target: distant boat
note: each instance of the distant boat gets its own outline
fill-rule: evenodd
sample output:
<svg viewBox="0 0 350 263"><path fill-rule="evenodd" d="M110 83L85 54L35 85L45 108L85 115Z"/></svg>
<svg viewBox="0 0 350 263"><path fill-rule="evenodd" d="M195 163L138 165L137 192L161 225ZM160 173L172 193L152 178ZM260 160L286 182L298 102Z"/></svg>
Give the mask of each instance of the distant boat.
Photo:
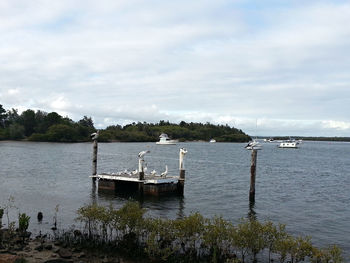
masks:
<svg viewBox="0 0 350 263"><path fill-rule="evenodd" d="M156 144L161 145L177 145L175 144L179 141L175 140L171 140L168 136L167 134L163 133L158 137L161 139L157 142L156 143Z"/></svg>
<svg viewBox="0 0 350 263"><path fill-rule="evenodd" d="M212 139L208 142L212 143L216 143L216 140L214 139Z"/></svg>
<svg viewBox="0 0 350 263"><path fill-rule="evenodd" d="M289 139L289 140L282 141L279 145L278 147L281 148L299 148L299 143L300 145L299 141L297 141L293 139Z"/></svg>
<svg viewBox="0 0 350 263"><path fill-rule="evenodd" d="M245 147L245 149L250 150L260 150L262 149L262 145L256 140L252 140L254 141L250 141Z"/></svg>

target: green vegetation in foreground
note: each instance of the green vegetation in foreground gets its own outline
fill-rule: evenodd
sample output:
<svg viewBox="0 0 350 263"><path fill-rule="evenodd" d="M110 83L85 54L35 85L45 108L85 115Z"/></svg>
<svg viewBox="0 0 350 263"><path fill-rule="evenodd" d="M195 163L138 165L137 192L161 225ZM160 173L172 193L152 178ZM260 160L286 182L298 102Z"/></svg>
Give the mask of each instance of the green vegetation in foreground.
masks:
<svg viewBox="0 0 350 263"><path fill-rule="evenodd" d="M261 223L253 218L247 219L242 219L238 225L234 225L221 217L216 216L210 219L204 218L200 213L195 213L180 219L175 220L145 217L146 210L141 208L138 203L129 201L119 209L115 209L111 206L105 207L94 204L81 207L78 211L77 221L81 223L82 230L73 229L66 231L54 231L54 240L62 243L64 247L84 249L100 254L115 254L128 256L139 262L141 258L145 262L224 262L229 263L260 262L288 262L339 263L343 262L342 253L339 247L332 245L325 248L318 248L312 245L310 237L304 236L295 237L287 233L283 224L276 225L269 221ZM15 222L9 222L8 230L3 231L0 224L0 246L5 247L9 245L9 237L19 234L23 239L23 244L30 235L25 235L28 227L30 218L24 214L19 214L17 231L14 228ZM0 222L4 213L0 213ZM7 239L3 238L6 232ZM5 210L11 207L7 205ZM0 212L5 212L1 208Z"/></svg>
<svg viewBox="0 0 350 263"><path fill-rule="evenodd" d="M23 112L19 115L16 109L6 111L0 103L0 140L21 140L57 142L77 142L90 141L90 134L96 130L91 117L85 116L76 123L67 117L63 117L55 112L47 113L39 110L35 112L29 109ZM151 142L158 141L160 133L167 133L171 138L183 141L192 141L201 140L208 141L213 138L220 142L248 142L251 138L242 131L233 127L226 125L215 125L208 123L204 124L200 123L187 123L183 121L178 124L169 123L168 121L161 121L155 124L143 122L134 123L123 126L117 125L110 126L105 129L100 130L99 141L110 142L110 141L133 142Z"/></svg>
<svg viewBox="0 0 350 263"><path fill-rule="evenodd" d="M114 246L128 254L136 256L136 251L140 257L147 258L153 262L257 262L258 257L269 262L273 259L278 262L290 262L294 263L309 260L315 263L331 262L338 263L343 262L340 249L334 245L321 249L312 245L311 238L302 236L294 237L285 231L285 225L280 224L276 225L269 221L262 223L252 218L243 220L236 226L221 217L216 216L210 219L204 218L200 213L194 213L183 218L174 220L159 218L144 218L146 210L141 208L137 202L128 202L118 211L111 206L107 207L99 206L95 204L82 207L78 210L77 220L84 224L83 234L87 238L81 241L99 245L103 247Z"/></svg>

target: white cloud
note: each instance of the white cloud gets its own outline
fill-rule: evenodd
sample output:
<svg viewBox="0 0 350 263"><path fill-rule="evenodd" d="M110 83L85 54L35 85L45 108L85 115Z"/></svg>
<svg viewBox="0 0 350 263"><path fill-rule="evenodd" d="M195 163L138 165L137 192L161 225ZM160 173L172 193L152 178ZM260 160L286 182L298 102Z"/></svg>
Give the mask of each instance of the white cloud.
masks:
<svg viewBox="0 0 350 263"><path fill-rule="evenodd" d="M346 134L347 130L320 125L321 121L333 120L348 123L350 119L347 113L350 109L349 76L350 57L349 53L350 29L347 24L350 13L350 4L346 2L316 1L269 6L269 1L260 5L261 9L249 9L250 3L239 1L150 1L61 1L53 3L40 0L30 4L21 0L7 1L0 2L0 32L2 39L0 46L0 102L9 108L20 107L62 112L75 119L85 115L92 116L100 127L111 124L115 121L157 121L161 119L197 121L236 124L253 133L256 119L266 121L257 125L267 133L275 131L309 133L333 132ZM9 95L10 90L19 92Z"/></svg>
<svg viewBox="0 0 350 263"><path fill-rule="evenodd" d="M328 129L334 129L340 131L347 131L350 135L350 122L339 121L329 120L327 121L322 121L323 128Z"/></svg>

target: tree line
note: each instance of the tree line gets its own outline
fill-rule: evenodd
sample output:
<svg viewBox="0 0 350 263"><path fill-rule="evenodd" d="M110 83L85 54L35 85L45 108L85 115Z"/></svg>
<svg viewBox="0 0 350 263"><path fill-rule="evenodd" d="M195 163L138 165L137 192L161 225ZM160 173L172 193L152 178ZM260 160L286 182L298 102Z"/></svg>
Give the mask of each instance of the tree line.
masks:
<svg viewBox="0 0 350 263"><path fill-rule="evenodd" d="M70 142L87 141L89 138L91 133L95 131L95 128L91 117L84 116L82 119L76 122L67 117L63 117L55 112L48 113L40 110L36 111L29 109L19 114L17 109L13 109L6 111L0 103L0 140L20 140L24 139L34 141L65 142Z"/></svg>
<svg viewBox="0 0 350 263"><path fill-rule="evenodd" d="M80 120L76 122L72 120L68 117L64 117L55 112L48 113L40 110L36 111L29 109L19 114L17 109L5 110L0 103L0 140L21 140L59 142L81 142L90 140L90 134L96 130L92 118L85 116ZM135 122L125 125L112 125L100 130L99 141L108 142L114 141L127 142L153 142L158 141L160 133L167 133L171 138L183 141L191 141L202 140L207 141L214 139L219 142L248 142L251 138L241 130L227 125L216 125L208 123L187 123L183 121L177 124L162 120L158 123Z"/></svg>

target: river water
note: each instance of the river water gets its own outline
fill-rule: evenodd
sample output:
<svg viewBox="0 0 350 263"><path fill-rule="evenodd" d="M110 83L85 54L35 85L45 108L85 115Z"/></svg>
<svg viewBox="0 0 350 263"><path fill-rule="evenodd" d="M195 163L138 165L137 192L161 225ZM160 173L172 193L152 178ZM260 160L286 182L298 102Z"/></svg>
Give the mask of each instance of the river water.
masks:
<svg viewBox="0 0 350 263"><path fill-rule="evenodd" d="M208 218L219 214L236 224L241 219L253 214L260 220L270 220L286 224L288 232L297 235L310 235L314 244L318 246L337 244L342 248L347 259L350 255L350 144L337 142L303 142L300 149L279 149L276 143L265 143L262 150L258 151L256 186L256 199L254 207L249 206L250 165L251 152L244 149L244 144L236 143L217 143L192 142L169 146L164 146L153 143L99 143L98 164L98 172L117 172L125 169L136 170L138 161L137 154L143 150L151 150L145 158L148 169L163 172L168 164L169 174L178 174L178 162L179 148L184 147L188 150L185 160L186 176L185 190L183 198L173 196L158 198L146 198L139 200L144 208L148 208L148 215L172 218L177 218L197 211ZM52 227L55 208L58 204L57 218L59 227L66 228L72 225L78 226L75 220L77 208L93 202L103 205L121 206L130 198L94 191L90 176L92 169L92 143L63 144L56 143L14 142L0 142L0 207L8 204L9 197L14 197L14 206L9 215L11 220L15 220L19 212L28 214L31 218L30 230L34 232L47 231ZM43 223L37 223L36 216L40 210L44 215ZM7 218L4 214L3 223L7 224Z"/></svg>

